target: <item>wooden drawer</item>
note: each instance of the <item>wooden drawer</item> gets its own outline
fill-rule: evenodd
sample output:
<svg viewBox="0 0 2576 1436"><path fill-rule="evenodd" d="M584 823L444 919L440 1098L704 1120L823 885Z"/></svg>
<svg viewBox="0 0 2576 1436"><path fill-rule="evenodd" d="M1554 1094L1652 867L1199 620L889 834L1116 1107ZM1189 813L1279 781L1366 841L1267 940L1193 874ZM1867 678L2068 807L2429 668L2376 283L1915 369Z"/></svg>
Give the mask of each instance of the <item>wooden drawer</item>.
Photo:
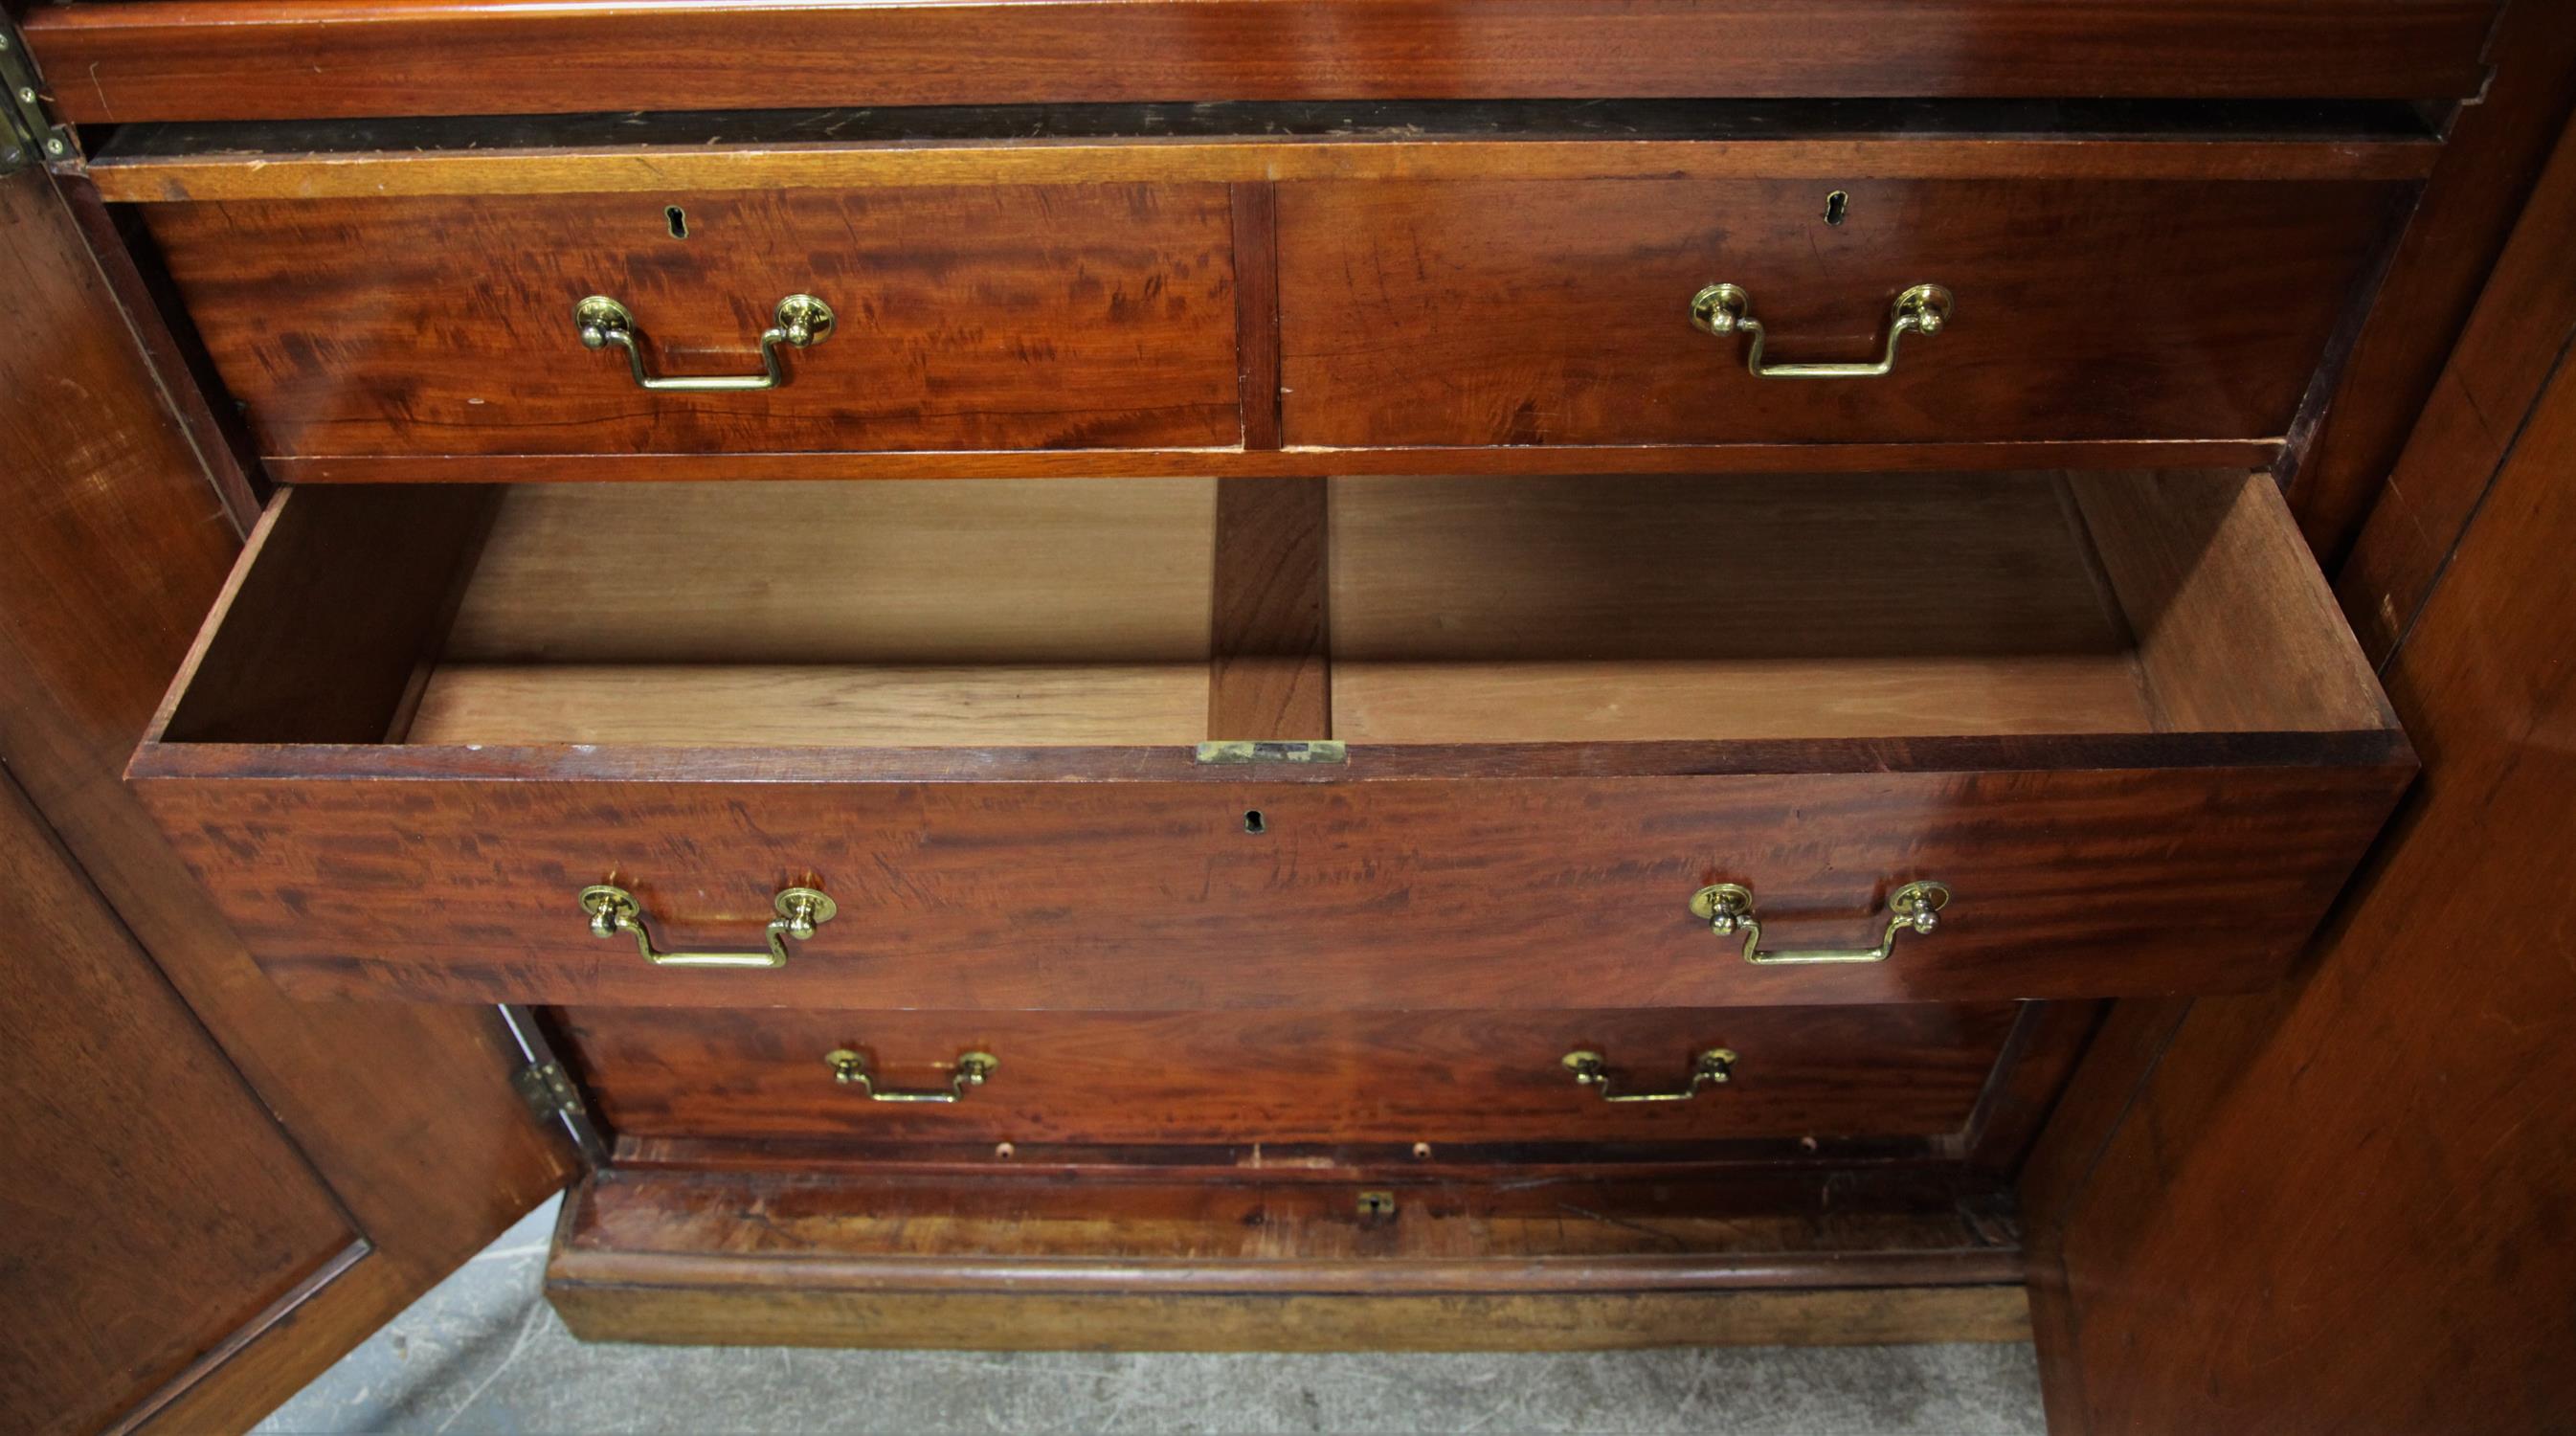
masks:
<svg viewBox="0 0 2576 1436"><path fill-rule="evenodd" d="M1118 1013L564 1010L562 1032L599 1112L620 1137L820 1138L1140 1144L1609 1142L1727 1138L1951 1137L1964 1131L2018 1011L2014 1006L1909 1006L1713 1011ZM951 1103L869 1101L865 1088L839 1080L827 1054L856 1051L888 1092L952 1093L959 1055L979 1051L998 1059L990 1077ZM1702 1084L1690 1101L1610 1101L1575 1080L1563 1058L1580 1049L1603 1057L1613 1093L1683 1092L1702 1052L1732 1051L1725 1082Z"/></svg>
<svg viewBox="0 0 2576 1436"><path fill-rule="evenodd" d="M638 1006L1097 1010L1723 1007L2104 996L2250 989L2272 980L2309 934L2412 774L2413 758L2268 478L2237 473L1676 479L1270 481L1266 550L1219 522L1248 508L1211 481L320 487L286 492L266 517L130 777L254 954L299 991ZM759 953L783 889L820 888L839 908L777 968L655 966L630 934L594 935L580 894L597 883L628 891L661 947ZM1750 887L1766 952L1895 944L1887 961L1759 965L1691 908L1705 885ZM1956 894L1931 933L1892 930L1887 904L1918 879ZM1346 739L1348 749L1269 750L1196 750L1201 739ZM1243 610L1315 617L1315 650L1297 651L1294 621L1241 630Z"/></svg>
<svg viewBox="0 0 2576 1436"><path fill-rule="evenodd" d="M157 205L143 209L197 327L267 456L642 454L1234 446L1240 441L1229 206L1223 185L994 186L968 188L794 189L606 195L490 195ZM780 345L784 383L759 392L640 392L622 352L585 349L575 306L603 294L631 311L643 366L653 377L762 374L759 339L785 296L819 296L835 314L829 335L807 348Z"/></svg>
<svg viewBox="0 0 2576 1436"><path fill-rule="evenodd" d="M1289 445L1607 445L2260 439L2285 434L2327 344L2410 189L2392 184L2073 180L1637 180L1578 182L1343 183L1282 186L1278 203L1282 427ZM1869 378L1755 378L1742 333L1717 338L1692 324L1693 297L1718 282L1739 286L1765 331L1763 363L1872 361L1888 349L1892 302L1912 285L1939 284L1953 296L1944 328L1905 338L1891 373Z"/></svg>

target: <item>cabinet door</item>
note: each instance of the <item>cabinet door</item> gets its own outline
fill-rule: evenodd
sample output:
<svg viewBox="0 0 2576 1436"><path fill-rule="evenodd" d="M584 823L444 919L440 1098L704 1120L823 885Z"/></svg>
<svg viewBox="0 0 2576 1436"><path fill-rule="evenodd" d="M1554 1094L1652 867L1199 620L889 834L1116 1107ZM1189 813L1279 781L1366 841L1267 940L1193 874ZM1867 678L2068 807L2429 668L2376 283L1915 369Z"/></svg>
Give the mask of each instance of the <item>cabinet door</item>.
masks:
<svg viewBox="0 0 2576 1436"><path fill-rule="evenodd" d="M2196 1002L2168 1031L2109 1137L2086 1130L2131 1034L2148 1028L2124 1003L2078 1077L2024 1179L2034 1324L2052 1431L2071 1436L2172 1432L2566 1433L2576 1410L2576 1246L2566 1236L2576 1205L2576 964L2567 897L2576 877L2576 665L2569 662L2576 534L2576 296L2565 253L2576 218L2576 128L2559 145L2360 541L2341 586L2348 611L2387 614L2386 689L2426 760L2420 785L2294 980L2267 994Z"/></svg>
<svg viewBox="0 0 2576 1436"><path fill-rule="evenodd" d="M79 182L31 170L0 178L0 292L10 296L8 338L0 347L0 763L10 778L0 814L0 1028L8 1034L0 1171L0 1307L14 1317L0 1343L0 1428L79 1431L146 1418L193 1430L248 1425L561 1184L569 1153L530 1120L508 1084L515 1049L486 1009L293 1004L262 977L116 780L240 546L209 469L244 493L196 394L101 211Z"/></svg>
<svg viewBox="0 0 2576 1436"><path fill-rule="evenodd" d="M0 777L0 928L10 939L0 958L0 1022L13 1036L10 1060L0 1066L0 1099L9 1115L10 1176L0 1182L0 1221L10 1236L0 1295L13 1317L0 1331L0 1408L18 1428L84 1430L113 1419L268 1308L363 1252L362 1239L317 1175L39 820L14 783Z"/></svg>

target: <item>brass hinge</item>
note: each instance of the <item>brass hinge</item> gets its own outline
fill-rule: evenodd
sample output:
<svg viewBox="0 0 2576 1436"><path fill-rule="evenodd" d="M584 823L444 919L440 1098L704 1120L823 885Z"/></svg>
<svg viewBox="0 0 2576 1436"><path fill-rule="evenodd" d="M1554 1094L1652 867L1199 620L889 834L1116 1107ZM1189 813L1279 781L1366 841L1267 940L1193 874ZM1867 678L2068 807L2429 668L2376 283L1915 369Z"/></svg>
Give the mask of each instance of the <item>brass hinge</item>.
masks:
<svg viewBox="0 0 2576 1436"><path fill-rule="evenodd" d="M544 1124L558 1124L592 1167L606 1166L609 1154L605 1141L592 1121L577 1084L554 1055L528 1008L504 1005L498 1011L526 1061L511 1072L513 1086L532 1115Z"/></svg>
<svg viewBox="0 0 2576 1436"><path fill-rule="evenodd" d="M44 104L44 88L20 34L0 13L0 174L8 174L35 164L64 162L79 158L76 138L70 126L57 122Z"/></svg>
<svg viewBox="0 0 2576 1436"><path fill-rule="evenodd" d="M542 1122L560 1121L586 1158L596 1165L605 1159L605 1147L593 1126L577 1087L559 1062L550 1060L521 1066L513 1074L512 1083L532 1114Z"/></svg>

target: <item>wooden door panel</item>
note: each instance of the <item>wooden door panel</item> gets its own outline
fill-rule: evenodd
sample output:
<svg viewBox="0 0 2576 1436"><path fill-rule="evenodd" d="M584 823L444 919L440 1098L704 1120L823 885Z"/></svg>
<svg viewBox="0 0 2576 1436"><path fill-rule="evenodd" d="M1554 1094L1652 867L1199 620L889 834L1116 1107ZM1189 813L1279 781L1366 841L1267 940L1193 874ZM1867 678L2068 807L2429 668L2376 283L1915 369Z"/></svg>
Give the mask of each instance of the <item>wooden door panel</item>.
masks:
<svg viewBox="0 0 2576 1436"><path fill-rule="evenodd" d="M2383 673L2391 700L2426 760L2422 780L2299 980L2269 994L2195 1003L2181 1018L2119 1017L2107 1033L2167 1029L2151 1071L2103 1044L2092 1059L2131 1071L2125 1119L2106 1136L2071 1096L2022 1190L2033 1232L2033 1311L2052 1431L2077 1436L2186 1430L2565 1433L2576 1410L2576 1243L2576 1123L2565 1095L2576 1082L2576 935L2563 897L2576 878L2576 667L2568 657L2576 578L2566 556L2576 531L2575 297L2564 284L2567 212L2576 201L2576 131L2568 132L2443 378L2445 394L2493 392L2500 365L2556 365L2512 383L2536 403L2479 409L2475 426L2495 442L2463 442L2458 419L2436 410L2416 432L2378 516L2442 559L2414 581L2353 590L2389 604L2382 634L2402 638ZM2061 1176L2073 1148L2087 1175Z"/></svg>
<svg viewBox="0 0 2576 1436"><path fill-rule="evenodd" d="M0 1268L0 1415L12 1430L87 1431L126 1412L360 1239L328 1190L37 817L14 782L0 781L0 1027L11 1033L9 1061L0 1064L0 1109L6 1109L10 1158L0 1182L0 1221L9 1253Z"/></svg>
<svg viewBox="0 0 2576 1436"><path fill-rule="evenodd" d="M191 439L212 432L201 396L137 334L166 339L84 183L29 170L0 179L0 288L13 303L8 341L0 346L0 765L231 1067L301 1150L335 1202L333 1220L365 1240L362 1253L342 1239L289 1322L261 1322L264 1303L238 1309L245 1321L157 1412L174 1429L247 1425L488 1241L561 1182L570 1154L530 1122L507 1080L513 1049L488 1012L298 1005L262 977L116 778L225 577L239 542L207 473L220 460ZM146 1181L115 1185L87 1217L104 1230L172 1197ZM174 1291L137 1319L169 1319L168 1349L203 1350ZM80 1009L40 1032L90 1042L114 1012ZM206 1247L210 1262L231 1239L221 1228L173 1221L166 1235ZM12 1159L33 1108L0 1115ZM155 1086L165 1100L192 1079L188 1069L162 1068Z"/></svg>

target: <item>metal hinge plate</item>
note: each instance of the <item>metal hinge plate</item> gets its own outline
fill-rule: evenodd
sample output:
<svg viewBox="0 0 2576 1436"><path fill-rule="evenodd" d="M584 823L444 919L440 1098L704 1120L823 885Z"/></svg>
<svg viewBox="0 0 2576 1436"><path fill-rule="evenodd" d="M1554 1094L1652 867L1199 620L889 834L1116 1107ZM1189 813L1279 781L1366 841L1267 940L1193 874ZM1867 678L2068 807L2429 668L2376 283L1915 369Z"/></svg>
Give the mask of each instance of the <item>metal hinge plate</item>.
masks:
<svg viewBox="0 0 2576 1436"><path fill-rule="evenodd" d="M1197 744L1195 756L1196 763L1214 765L1245 765L1269 763L1341 764L1346 762L1346 745L1339 741L1290 742L1286 741L1222 741Z"/></svg>
<svg viewBox="0 0 2576 1436"><path fill-rule="evenodd" d="M533 1116L543 1123L559 1123L594 1166L605 1161L606 1149L591 1121L576 1084L559 1062L551 1059L522 1065L512 1073L513 1085Z"/></svg>
<svg viewBox="0 0 2576 1436"><path fill-rule="evenodd" d="M610 1154L605 1141L590 1116L578 1085L556 1057L532 1010L505 1004L496 1009L524 1061L511 1071L511 1083L533 1116L543 1125L559 1126L593 1168L607 1166Z"/></svg>
<svg viewBox="0 0 2576 1436"><path fill-rule="evenodd" d="M77 141L70 127L56 121L44 105L42 83L21 37L4 15L0 13L0 174L12 173L35 164L62 162L78 158Z"/></svg>
<svg viewBox="0 0 2576 1436"><path fill-rule="evenodd" d="M550 1060L521 1066L513 1073L513 1084L533 1114L544 1120L559 1116L586 1115L586 1109L574 1084L559 1062Z"/></svg>

